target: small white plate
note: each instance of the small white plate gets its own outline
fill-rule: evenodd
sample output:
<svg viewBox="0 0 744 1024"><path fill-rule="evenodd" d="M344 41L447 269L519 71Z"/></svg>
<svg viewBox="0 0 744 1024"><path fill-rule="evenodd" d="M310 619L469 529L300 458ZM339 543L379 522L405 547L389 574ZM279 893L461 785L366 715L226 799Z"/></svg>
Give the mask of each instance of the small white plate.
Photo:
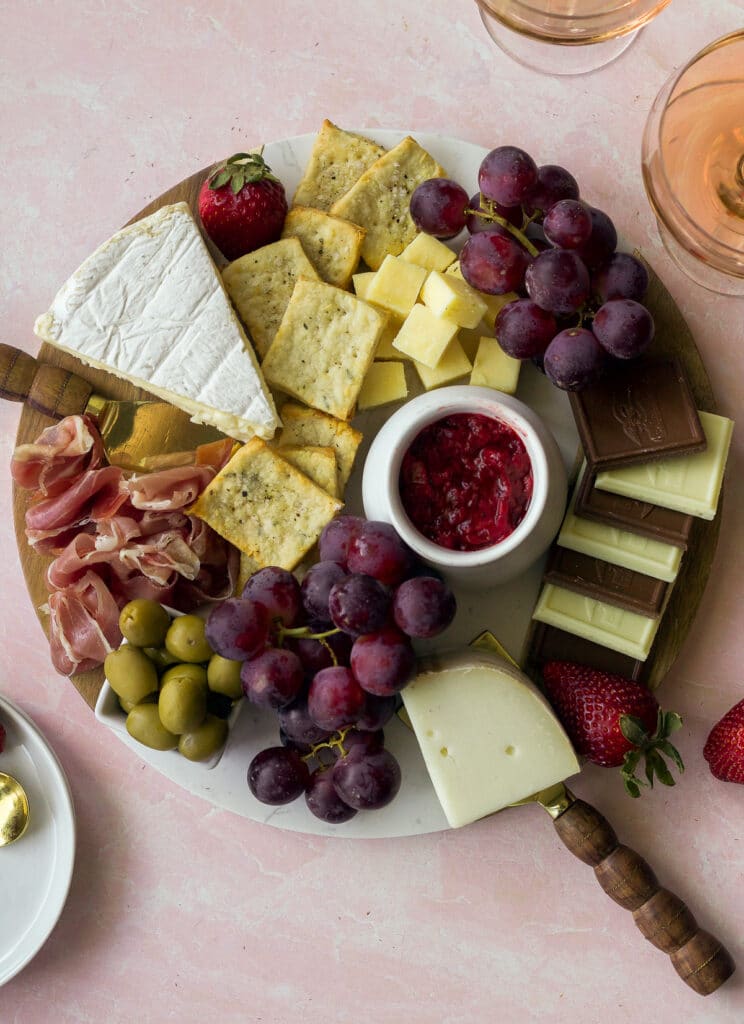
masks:
<svg viewBox="0 0 744 1024"><path fill-rule="evenodd" d="M0 719L7 732L4 752L0 756L0 770L17 778L27 793L30 810L29 826L23 837L10 846L0 848L0 986L10 980L33 958L51 933L65 904L72 876L75 850L75 823L74 810L67 780L57 758L41 733L28 716L9 700L0 696Z"/></svg>

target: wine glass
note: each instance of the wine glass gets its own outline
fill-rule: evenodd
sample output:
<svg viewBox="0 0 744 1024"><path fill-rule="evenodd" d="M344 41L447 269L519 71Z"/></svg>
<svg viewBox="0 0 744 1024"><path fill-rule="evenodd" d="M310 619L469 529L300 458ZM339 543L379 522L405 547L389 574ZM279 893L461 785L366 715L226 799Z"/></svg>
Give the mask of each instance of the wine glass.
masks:
<svg viewBox="0 0 744 1024"><path fill-rule="evenodd" d="M669 4L671 0L476 0L485 27L498 46L517 61L537 71L553 75L574 75L592 71L614 60L631 44L638 31Z"/></svg>
<svg viewBox="0 0 744 1024"><path fill-rule="evenodd" d="M652 106L643 137L642 168L646 191L657 218L660 236L670 255L683 271L706 288L723 294L744 296L744 29L712 42L667 81Z"/></svg>

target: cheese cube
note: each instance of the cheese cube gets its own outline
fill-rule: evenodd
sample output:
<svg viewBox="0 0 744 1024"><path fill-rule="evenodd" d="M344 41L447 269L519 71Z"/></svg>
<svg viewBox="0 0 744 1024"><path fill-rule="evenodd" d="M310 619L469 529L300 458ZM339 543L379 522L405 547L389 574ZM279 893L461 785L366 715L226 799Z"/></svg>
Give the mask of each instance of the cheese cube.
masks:
<svg viewBox="0 0 744 1024"><path fill-rule="evenodd" d="M427 274L425 268L417 266L402 259L388 254L367 288L366 300L377 305L402 318L407 316L416 301Z"/></svg>
<svg viewBox="0 0 744 1024"><path fill-rule="evenodd" d="M401 695L439 801L451 828L463 826L568 778L581 770L567 735L544 697L526 676L496 656L475 653L445 656L436 664L426 665Z"/></svg>
<svg viewBox="0 0 744 1024"><path fill-rule="evenodd" d="M510 356L504 352L495 338L482 337L476 355L470 380L471 384L494 388L511 395L516 392L521 365L521 361Z"/></svg>
<svg viewBox="0 0 744 1024"><path fill-rule="evenodd" d="M366 271L352 275L352 281L355 294L361 299L366 300L369 286L376 273L375 271Z"/></svg>
<svg viewBox="0 0 744 1024"><path fill-rule="evenodd" d="M482 320L493 332L495 320L502 307L508 303L516 300L520 297L514 292L508 292L501 295L494 295L475 290L479 297L485 302L487 308ZM447 267L446 274L454 276L459 279L464 280L459 261Z"/></svg>
<svg viewBox="0 0 744 1024"><path fill-rule="evenodd" d="M489 329L483 319L474 329L461 328L458 334L458 339L467 357L468 357L472 363L475 359L480 342L483 337L490 336Z"/></svg>
<svg viewBox="0 0 744 1024"><path fill-rule="evenodd" d="M400 319L388 313L388 320L379 341L375 354L375 359L382 360L405 360L411 358L395 348L393 344L395 338L400 330L402 323Z"/></svg>
<svg viewBox="0 0 744 1024"><path fill-rule="evenodd" d="M403 399L407 397L408 391L405 376L404 365L400 362L374 362L368 371L358 398L358 407L360 411Z"/></svg>
<svg viewBox="0 0 744 1024"><path fill-rule="evenodd" d="M428 367L422 363L414 361L414 365L424 386L427 391L455 380L469 373L472 368L472 364L465 354L457 338L454 338L437 364L434 368Z"/></svg>
<svg viewBox="0 0 744 1024"><path fill-rule="evenodd" d="M457 333L459 327L453 321L436 316L424 305L417 303L410 311L393 342L393 348L430 368L434 368Z"/></svg>
<svg viewBox="0 0 744 1024"><path fill-rule="evenodd" d="M455 252L442 242L433 236L421 232L413 239L400 255L401 259L425 268L442 272L454 262L456 258Z"/></svg>
<svg viewBox="0 0 744 1024"><path fill-rule="evenodd" d="M463 280L454 275L445 275L433 270L427 278L421 293L422 300L437 316L446 317L464 328L475 328L487 311L487 307L481 296Z"/></svg>
<svg viewBox="0 0 744 1024"><path fill-rule="evenodd" d="M387 317L387 322L379 341L375 355L375 359L396 360L407 359L407 356L393 348L393 341L401 326L403 319L378 306ZM352 279L356 295L365 301L371 280L377 275L373 270L354 275Z"/></svg>

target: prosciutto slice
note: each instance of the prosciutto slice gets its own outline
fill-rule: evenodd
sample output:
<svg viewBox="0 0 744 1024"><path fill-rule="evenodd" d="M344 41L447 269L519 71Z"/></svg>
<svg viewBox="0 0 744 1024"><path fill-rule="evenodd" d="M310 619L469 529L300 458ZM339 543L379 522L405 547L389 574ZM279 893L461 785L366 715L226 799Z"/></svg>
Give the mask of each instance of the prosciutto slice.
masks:
<svg viewBox="0 0 744 1024"><path fill-rule="evenodd" d="M11 474L15 482L23 488L38 491L42 498L52 497L64 491L73 479L80 475L85 469L95 469L101 464L103 456L103 446L101 438L92 421L85 416L70 416L44 430L36 442L19 446L15 450L11 463Z"/></svg>
<svg viewBox="0 0 744 1024"><path fill-rule="evenodd" d="M99 469L88 469L68 484L67 489L53 497L44 499L30 506L26 513L26 534L31 545L38 550L52 550L56 547L55 538L73 528L79 528L113 517L128 499L128 493L121 469L110 465Z"/></svg>
<svg viewBox="0 0 744 1024"><path fill-rule="evenodd" d="M239 569L239 553L203 521L188 515L186 511L214 476L229 444L220 441L211 453L215 461L175 467L127 477L119 468L101 464L102 444L94 425L82 417L69 417L43 433L35 444L20 446L13 458L13 476L18 484L35 490L34 499L26 514L27 537L37 551L57 554L47 571L52 661L59 672L66 674L85 671L100 664L121 639L118 627L119 609L129 600L145 596L188 612L208 601L232 596Z"/></svg>
<svg viewBox="0 0 744 1024"><path fill-rule="evenodd" d="M192 504L215 475L215 470L210 466L184 466L171 468L131 478L128 482L129 497L133 506L138 509L161 510L183 509Z"/></svg>
<svg viewBox="0 0 744 1024"><path fill-rule="evenodd" d="M95 572L87 572L73 585L50 595L48 605L50 624L50 641L52 661L56 670L65 675L87 671L101 664L108 653L119 645L122 639L118 624L119 608L113 596L101 578Z"/></svg>

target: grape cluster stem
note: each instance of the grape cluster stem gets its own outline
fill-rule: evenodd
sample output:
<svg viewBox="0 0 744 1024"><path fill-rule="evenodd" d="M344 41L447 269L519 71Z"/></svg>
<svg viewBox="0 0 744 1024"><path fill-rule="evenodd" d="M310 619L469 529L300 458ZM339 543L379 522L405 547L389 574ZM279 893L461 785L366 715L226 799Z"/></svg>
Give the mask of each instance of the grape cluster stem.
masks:
<svg viewBox="0 0 744 1024"><path fill-rule="evenodd" d="M485 198L481 193L481 209L466 208L465 213L477 216L484 220L496 223L510 232L513 236L527 251L532 257L538 257L539 251L524 233L524 229L536 218L537 214L531 217L525 217L521 230L495 211L492 201Z"/></svg>

